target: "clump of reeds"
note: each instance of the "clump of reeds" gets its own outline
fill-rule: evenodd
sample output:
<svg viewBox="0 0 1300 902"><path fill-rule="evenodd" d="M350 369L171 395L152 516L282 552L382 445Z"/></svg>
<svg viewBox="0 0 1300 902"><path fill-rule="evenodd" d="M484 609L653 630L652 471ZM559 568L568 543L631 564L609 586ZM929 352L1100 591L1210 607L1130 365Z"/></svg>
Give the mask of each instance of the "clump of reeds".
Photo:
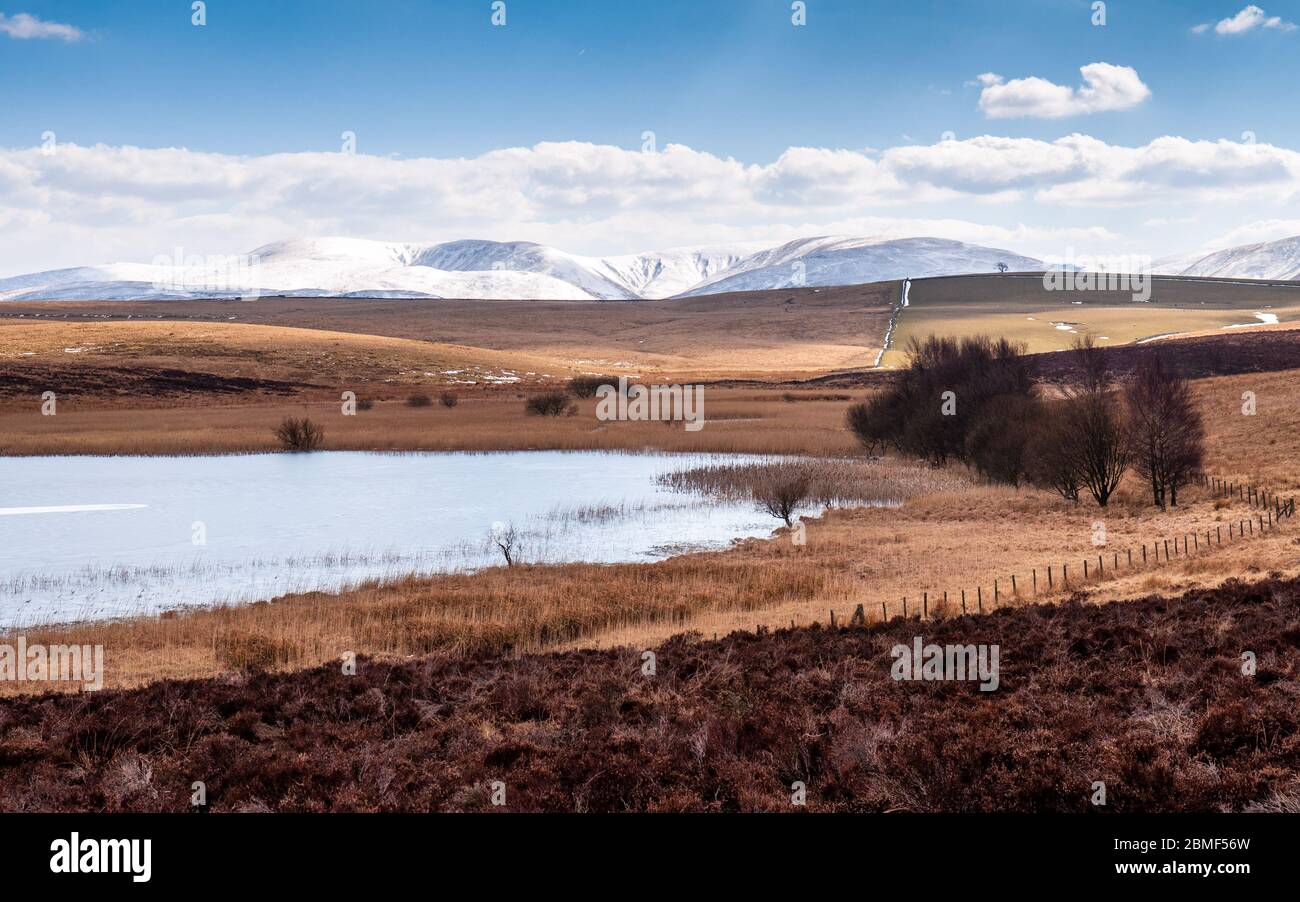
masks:
<svg viewBox="0 0 1300 902"><path fill-rule="evenodd" d="M774 458L755 462L706 465L670 472L657 477L659 484L676 491L688 492L731 501L755 500L761 503L783 486L804 486L803 497L822 506L845 506L898 503L918 494L959 489L967 483L959 476L930 468L892 462L801 458Z"/></svg>
<svg viewBox="0 0 1300 902"><path fill-rule="evenodd" d="M307 418L294 418L290 417L283 420L274 431L277 438L285 450L296 452L304 452L316 450L323 443L324 431L322 427Z"/></svg>

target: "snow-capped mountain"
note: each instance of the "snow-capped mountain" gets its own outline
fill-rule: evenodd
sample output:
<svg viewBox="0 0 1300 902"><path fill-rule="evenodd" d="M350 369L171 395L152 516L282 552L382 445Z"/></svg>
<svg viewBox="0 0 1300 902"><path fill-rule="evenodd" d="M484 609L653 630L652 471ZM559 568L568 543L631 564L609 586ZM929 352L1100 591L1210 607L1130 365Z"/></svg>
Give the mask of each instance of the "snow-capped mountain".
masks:
<svg viewBox="0 0 1300 902"><path fill-rule="evenodd" d="M1300 235L1274 241L1237 246L1206 254L1169 258L1154 262L1153 269L1158 273L1183 276L1280 280L1300 279Z"/></svg>
<svg viewBox="0 0 1300 902"><path fill-rule="evenodd" d="M535 243L465 240L426 245L343 238L297 239L264 245L246 255L214 258L161 258L150 264L121 263L56 270L0 280L0 300L73 299L167 299L280 295L309 296L632 300L787 287L844 285L910 277L995 272L1001 262L1013 271L1042 270L1043 262L1004 251L937 238L881 239L819 236L780 244L740 243L598 258L576 255Z"/></svg>
<svg viewBox="0 0 1300 902"><path fill-rule="evenodd" d="M816 237L797 240L753 254L718 275L684 292L688 295L781 288L797 284L816 286L856 284L897 279L973 273L997 272L999 263L1005 264L1012 272L1041 271L1045 265L1042 261L995 249L938 238L879 239L873 238Z"/></svg>

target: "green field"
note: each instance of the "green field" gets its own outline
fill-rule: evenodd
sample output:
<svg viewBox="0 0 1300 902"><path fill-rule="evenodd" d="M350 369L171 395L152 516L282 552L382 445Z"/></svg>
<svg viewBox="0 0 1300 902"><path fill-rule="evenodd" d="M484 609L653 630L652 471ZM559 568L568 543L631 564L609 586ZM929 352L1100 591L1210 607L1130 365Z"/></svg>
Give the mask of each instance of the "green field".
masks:
<svg viewBox="0 0 1300 902"><path fill-rule="evenodd" d="M1067 349L1077 334L1092 333L1102 346L1125 344L1161 335L1219 330L1237 324L1261 324L1256 312L1275 315L1280 322L1300 321L1300 284L1153 277L1149 302L1134 302L1129 291L1049 291L1044 287L1041 273L950 277L912 280L908 306L900 311L890 346L881 362L885 366L905 365L908 340L932 334L957 337L978 334L1001 335L1026 344L1032 353Z"/></svg>

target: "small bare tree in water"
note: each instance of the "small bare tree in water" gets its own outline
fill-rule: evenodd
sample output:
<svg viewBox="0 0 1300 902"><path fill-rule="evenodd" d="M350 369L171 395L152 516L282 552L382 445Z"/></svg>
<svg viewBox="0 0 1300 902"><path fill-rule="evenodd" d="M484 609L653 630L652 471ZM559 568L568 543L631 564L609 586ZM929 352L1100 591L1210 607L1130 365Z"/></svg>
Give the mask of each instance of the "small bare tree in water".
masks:
<svg viewBox="0 0 1300 902"><path fill-rule="evenodd" d="M797 510L808 501L811 491L811 478L805 473L794 469L789 472L776 472L769 483L754 486L754 497L760 509L775 517L782 519L787 527L793 527L793 517Z"/></svg>
<svg viewBox="0 0 1300 902"><path fill-rule="evenodd" d="M511 523L494 523L489 532L489 541L501 552L508 567L514 566L515 557L519 540L518 529Z"/></svg>

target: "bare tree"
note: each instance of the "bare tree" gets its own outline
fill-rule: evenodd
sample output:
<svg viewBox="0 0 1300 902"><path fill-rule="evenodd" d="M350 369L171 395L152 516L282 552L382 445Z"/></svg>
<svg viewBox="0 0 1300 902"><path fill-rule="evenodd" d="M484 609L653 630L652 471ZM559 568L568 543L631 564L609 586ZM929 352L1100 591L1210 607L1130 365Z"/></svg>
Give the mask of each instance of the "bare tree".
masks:
<svg viewBox="0 0 1300 902"><path fill-rule="evenodd" d="M1151 487L1153 503L1163 508L1168 504L1176 506L1178 489L1187 483L1202 467L1204 455L1204 430L1202 420L1194 402L1189 382L1165 368L1159 355L1152 353L1140 363L1133 379L1126 385L1125 395L1128 414L1130 447L1135 470Z"/></svg>
<svg viewBox="0 0 1300 902"><path fill-rule="evenodd" d="M1070 423L1065 436L1067 453L1073 458L1074 466L1082 486L1086 487L1099 506L1105 507L1127 470L1129 461L1129 446L1127 432L1121 406L1113 392L1088 393L1068 400Z"/></svg>
<svg viewBox="0 0 1300 902"><path fill-rule="evenodd" d="M782 519L787 527L793 527L793 516L799 507L806 503L811 492L811 479L807 474L796 471L782 473L778 471L769 483L755 487L754 494L755 500L761 509L771 515Z"/></svg>
<svg viewBox="0 0 1300 902"><path fill-rule="evenodd" d="M513 566L515 562L514 558L519 539L518 529L512 523L494 523L489 532L489 542L496 546L502 554L508 567Z"/></svg>
<svg viewBox="0 0 1300 902"><path fill-rule="evenodd" d="M1081 374L1076 384L1067 388L1064 404L1067 425L1062 434L1063 452L1070 456L1081 485L1087 488L1100 507L1105 507L1128 469L1130 444L1122 408L1113 390L1105 356L1090 334L1075 340L1074 351Z"/></svg>
<svg viewBox="0 0 1300 902"><path fill-rule="evenodd" d="M1034 430L1026 453L1028 476L1032 483L1055 491L1068 501L1078 503L1079 491L1082 482L1077 457L1068 445L1071 427L1063 404L1043 404L1041 421Z"/></svg>

